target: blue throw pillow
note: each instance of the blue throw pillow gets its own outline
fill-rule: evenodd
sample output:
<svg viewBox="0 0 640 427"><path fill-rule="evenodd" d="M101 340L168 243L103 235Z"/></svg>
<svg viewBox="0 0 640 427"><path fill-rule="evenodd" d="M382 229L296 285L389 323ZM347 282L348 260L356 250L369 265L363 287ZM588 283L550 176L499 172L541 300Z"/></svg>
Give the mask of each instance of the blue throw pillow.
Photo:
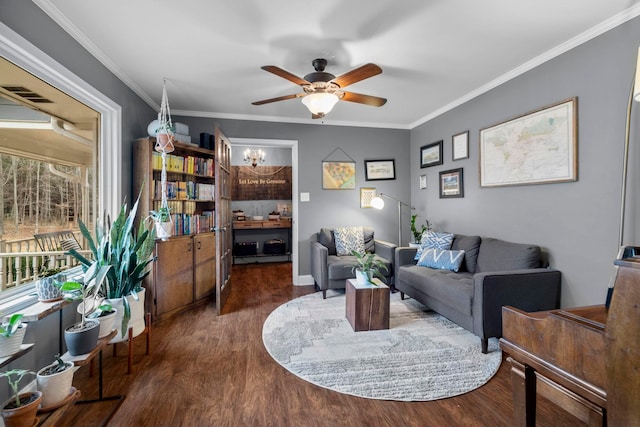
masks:
<svg viewBox="0 0 640 427"><path fill-rule="evenodd" d="M432 248L433 249L425 249L418 261L417 265L427 267L458 272L460 266L464 258L465 250L444 250Z"/></svg>
<svg viewBox="0 0 640 427"><path fill-rule="evenodd" d="M423 234L421 239L420 246L417 250L414 260L419 260L422 254L425 249L437 249L450 250L454 237L452 233L441 233L429 231L429 232Z"/></svg>
<svg viewBox="0 0 640 427"><path fill-rule="evenodd" d="M337 255L342 256L351 255L352 251L356 251L360 253L365 253L364 234L363 227L348 227L346 228L335 228L334 233Z"/></svg>

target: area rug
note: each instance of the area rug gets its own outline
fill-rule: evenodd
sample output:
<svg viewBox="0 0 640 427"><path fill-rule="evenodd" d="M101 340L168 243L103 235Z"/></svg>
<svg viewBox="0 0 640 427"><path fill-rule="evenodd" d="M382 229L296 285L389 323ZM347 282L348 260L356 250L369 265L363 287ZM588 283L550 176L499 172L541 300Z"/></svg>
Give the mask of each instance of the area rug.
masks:
<svg viewBox="0 0 640 427"><path fill-rule="evenodd" d="M407 401L425 401L446 398L466 393L483 385L498 371L502 357L496 338L489 339L489 354L482 354L479 338L445 318L431 311L413 299L401 300L398 293L391 295L390 330L354 332L345 316L345 294L335 293L323 301L321 291L292 300L280 306L269 315L263 326L263 342L270 355L287 370L308 382L342 393L372 399Z"/></svg>

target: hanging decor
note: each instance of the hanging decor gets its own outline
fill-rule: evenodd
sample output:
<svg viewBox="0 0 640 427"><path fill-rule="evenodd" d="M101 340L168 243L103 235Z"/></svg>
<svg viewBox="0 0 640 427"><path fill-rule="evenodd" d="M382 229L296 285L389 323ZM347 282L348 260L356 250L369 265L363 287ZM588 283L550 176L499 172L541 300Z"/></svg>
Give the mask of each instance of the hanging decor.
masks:
<svg viewBox="0 0 640 427"><path fill-rule="evenodd" d="M155 147L156 151L163 153L169 153L174 151L173 141L174 139L174 129L172 124L166 88L166 79L163 85L163 90L160 110L158 114L158 127L156 131L156 145Z"/></svg>

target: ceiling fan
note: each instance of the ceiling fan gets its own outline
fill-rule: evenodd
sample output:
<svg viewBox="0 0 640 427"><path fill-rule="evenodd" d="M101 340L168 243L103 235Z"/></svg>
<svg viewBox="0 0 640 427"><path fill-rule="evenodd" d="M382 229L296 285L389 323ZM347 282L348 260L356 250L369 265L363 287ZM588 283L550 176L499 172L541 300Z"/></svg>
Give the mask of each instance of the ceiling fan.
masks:
<svg viewBox="0 0 640 427"><path fill-rule="evenodd" d="M382 69L373 63L369 63L347 72L337 77L330 73L324 71L328 60L320 58L311 61L315 71L301 78L277 66L269 65L260 68L301 86L304 92L253 102L252 105L259 105L296 98L302 98L302 102L310 111L314 119L324 117L339 100L352 102L379 107L386 103L387 99L374 96L360 94L343 90L347 86L382 73Z"/></svg>

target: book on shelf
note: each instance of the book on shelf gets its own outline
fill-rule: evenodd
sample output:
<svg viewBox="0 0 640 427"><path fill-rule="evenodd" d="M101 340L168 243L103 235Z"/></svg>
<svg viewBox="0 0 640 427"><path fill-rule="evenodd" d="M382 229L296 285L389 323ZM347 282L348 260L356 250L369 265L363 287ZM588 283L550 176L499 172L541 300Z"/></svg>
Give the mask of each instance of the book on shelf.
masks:
<svg viewBox="0 0 640 427"><path fill-rule="evenodd" d="M170 154L166 154L167 172L173 172L210 177L214 177L214 160L210 158L204 158L193 156L186 156L186 157ZM152 154L152 165L153 169L158 171L162 169L162 154L154 151Z"/></svg>

